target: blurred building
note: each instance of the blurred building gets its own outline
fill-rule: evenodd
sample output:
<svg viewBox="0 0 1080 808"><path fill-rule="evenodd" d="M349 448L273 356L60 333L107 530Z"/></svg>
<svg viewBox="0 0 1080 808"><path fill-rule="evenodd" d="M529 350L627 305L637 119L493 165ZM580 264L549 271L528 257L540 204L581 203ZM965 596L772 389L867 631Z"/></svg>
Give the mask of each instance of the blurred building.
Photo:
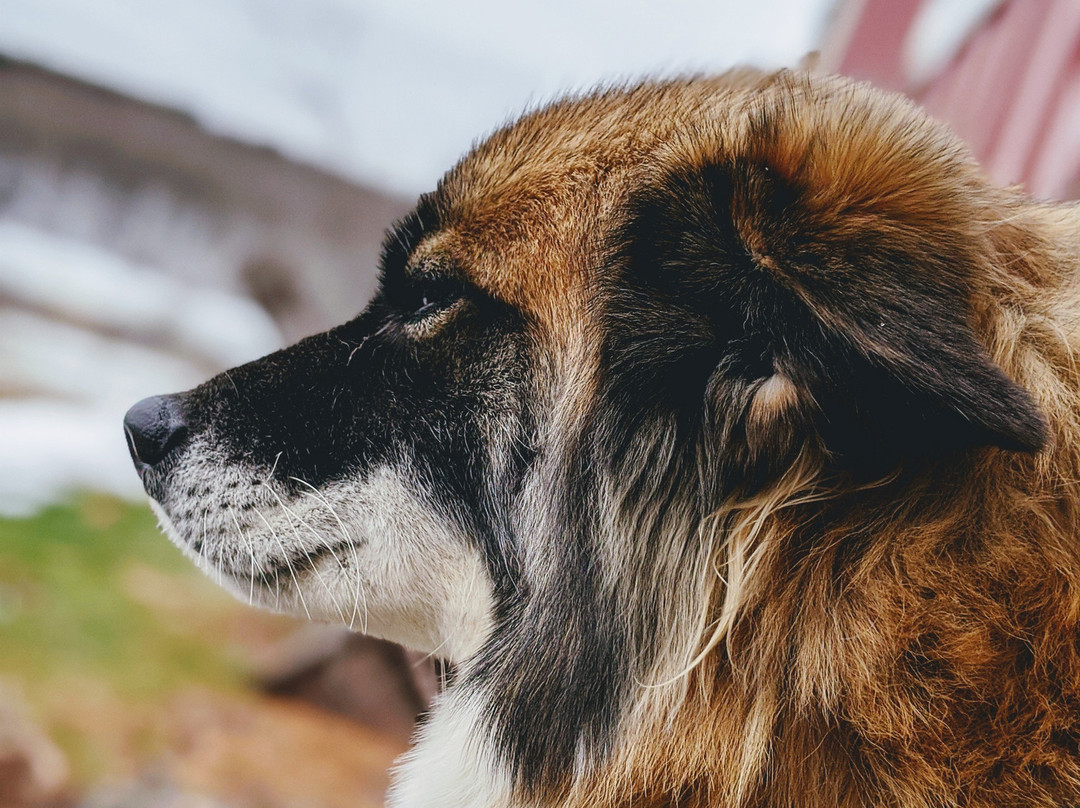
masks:
<svg viewBox="0 0 1080 808"><path fill-rule="evenodd" d="M971 147L992 178L1004 184L1019 183L1033 196L1066 200L1080 196L1080 4L1072 0L975 0L965 3L945 3L938 0L847 0L840 4L822 51L822 67L908 93L937 117L948 122Z"/></svg>
<svg viewBox="0 0 1080 808"><path fill-rule="evenodd" d="M361 187L283 157L273 151L210 134L182 113L144 103L28 64L0 61L0 220L19 222L48 235L96 246L123 259L200 284L254 297L274 317L288 340L355 315L373 290L378 249L384 229L405 210L406 202L374 189Z"/></svg>

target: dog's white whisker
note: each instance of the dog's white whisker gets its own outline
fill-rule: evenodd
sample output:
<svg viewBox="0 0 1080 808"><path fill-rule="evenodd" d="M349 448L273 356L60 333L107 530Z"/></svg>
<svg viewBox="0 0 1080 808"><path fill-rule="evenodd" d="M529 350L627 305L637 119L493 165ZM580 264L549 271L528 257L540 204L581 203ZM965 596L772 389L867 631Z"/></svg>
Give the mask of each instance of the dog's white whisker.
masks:
<svg viewBox="0 0 1080 808"><path fill-rule="evenodd" d="M319 490L301 478L289 477L295 482L310 490L304 495L313 498L322 505L334 519L339 529L343 541L350 549L354 564L352 575L354 583L353 606L348 623L350 629L354 629L356 618L360 616L362 633L367 633L367 614L366 601L363 594L363 583L356 544L336 510ZM334 557L344 571L345 568L335 554Z"/></svg>
<svg viewBox="0 0 1080 808"><path fill-rule="evenodd" d="M261 485L270 493L286 516L291 526L298 545L304 546L304 543L300 537L297 525L301 525L311 533L317 544L322 546L333 558L340 568L344 569L331 544L326 544L321 534L297 513L289 507L273 488L264 481ZM317 562L310 565L310 571L320 583L338 612L342 623L347 623L344 611L332 587L327 584L319 570Z"/></svg>
<svg viewBox="0 0 1080 808"><path fill-rule="evenodd" d="M278 451L275 456L273 463L270 470L262 481L264 485L268 483L268 481L272 479L281 458L284 453L283 451Z"/></svg>
<svg viewBox="0 0 1080 808"><path fill-rule="evenodd" d="M248 606L254 605L254 592L257 564L257 560L252 541L244 534L236 517L234 510L230 507L229 514L235 528L238 539L246 546L250 560Z"/></svg>
<svg viewBox="0 0 1080 808"><path fill-rule="evenodd" d="M299 599L305 615L309 619L311 619L311 613L308 607L294 569L291 558L288 554L276 531L260 510L256 509L255 513L261 519L277 545L281 554L281 558L292 580L294 589Z"/></svg>

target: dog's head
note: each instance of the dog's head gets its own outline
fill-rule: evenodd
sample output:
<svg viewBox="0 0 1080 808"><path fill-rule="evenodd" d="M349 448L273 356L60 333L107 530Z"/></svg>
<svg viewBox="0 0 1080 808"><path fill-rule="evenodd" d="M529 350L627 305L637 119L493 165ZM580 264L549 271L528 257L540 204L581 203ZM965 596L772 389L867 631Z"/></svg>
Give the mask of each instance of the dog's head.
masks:
<svg viewBox="0 0 1080 808"><path fill-rule="evenodd" d="M460 662L459 684L485 694L493 733L521 783L554 782L610 749L642 683L664 681L694 658L739 581L715 582L726 514L741 502L794 496L816 479L857 488L905 465L983 450L1038 450L1048 430L1030 395L1003 372L995 332L1006 294L993 261L991 229L1011 197L990 188L956 141L905 101L837 80L739 73L719 79L650 84L556 103L497 133L469 154L386 238L378 294L358 318L180 394L141 401L125 419L132 453L167 533L205 570L257 603L348 625Z"/></svg>

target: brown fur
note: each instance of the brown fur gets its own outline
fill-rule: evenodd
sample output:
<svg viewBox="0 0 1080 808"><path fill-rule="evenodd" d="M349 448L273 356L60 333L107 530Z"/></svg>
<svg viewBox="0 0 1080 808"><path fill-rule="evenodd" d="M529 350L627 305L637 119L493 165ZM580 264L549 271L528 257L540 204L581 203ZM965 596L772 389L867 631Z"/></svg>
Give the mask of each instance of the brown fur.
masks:
<svg viewBox="0 0 1080 808"><path fill-rule="evenodd" d="M1050 424L1050 445L1036 455L979 447L895 469L875 482L846 478L812 442L798 452L797 469L753 502L727 503L729 513L753 513L737 559L748 570L735 597L717 577L697 643L707 653L684 675L677 697L662 689L643 697L609 763L557 798L562 806L922 806L1063 805L1080 803L1080 494L1080 374L1074 359L1078 344L1080 214L1070 206L1038 203L989 183L956 140L905 101L839 80L745 72L713 80L650 84L556 104L493 136L447 177L434 199L443 227L412 256L414 265L433 255L464 268L472 282L526 312L548 354L565 421L586 407L598 356L589 337L601 251L635 190L671 169L731 156L765 164L785 179L815 190L804 198L803 242L763 210L752 185L736 198L736 228L756 262L809 302L823 321L845 328L844 289L858 288L859 277L811 277L801 268L800 251L809 251L843 275L859 262L832 263L830 255L887 246L916 258L928 251L945 256L955 276L923 280L965 290L977 334L1005 375L1032 393ZM755 405L754 419L765 447L798 397L780 381ZM715 544L713 567L731 573L738 536L724 535Z"/></svg>

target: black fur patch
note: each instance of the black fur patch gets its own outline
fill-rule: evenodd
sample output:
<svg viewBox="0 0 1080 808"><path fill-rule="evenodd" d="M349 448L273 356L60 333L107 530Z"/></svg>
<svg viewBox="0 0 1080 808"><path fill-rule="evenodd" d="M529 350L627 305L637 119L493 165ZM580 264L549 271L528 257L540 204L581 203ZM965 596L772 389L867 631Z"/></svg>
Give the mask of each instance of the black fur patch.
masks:
<svg viewBox="0 0 1080 808"><path fill-rule="evenodd" d="M896 233L870 224L842 245L820 237L820 226L802 206L803 191L760 164L734 160L675 173L633 199L628 222L616 238L614 266L602 291L608 326L606 351L611 409L626 418L625 432L632 435L638 422L661 413L676 415L689 442L699 439L727 490L767 480L804 445L816 445L843 465L877 474L901 458L984 444L1029 451L1040 448L1046 440L1046 424L1030 396L995 367L969 325L969 307L961 292L963 250L951 245L922 245L921 255L890 244ZM798 401L768 425L768 436L748 436L750 400L760 384L777 373L799 391ZM744 238L751 228L767 252L759 253Z"/></svg>
<svg viewBox="0 0 1080 808"><path fill-rule="evenodd" d="M616 606L602 594L597 549L591 544L596 533L597 490L590 452L574 452L555 487L560 493L550 505L555 515L556 533L543 537L524 537L520 540L551 542L557 551L545 554L555 563L544 586L535 581L519 592L511 610L501 620L494 637L479 658L469 680L488 693L490 717L500 742L497 748L519 787L534 795L553 799L565 785L581 750L591 759L603 758L613 741L626 681L624 619L618 615Z"/></svg>

